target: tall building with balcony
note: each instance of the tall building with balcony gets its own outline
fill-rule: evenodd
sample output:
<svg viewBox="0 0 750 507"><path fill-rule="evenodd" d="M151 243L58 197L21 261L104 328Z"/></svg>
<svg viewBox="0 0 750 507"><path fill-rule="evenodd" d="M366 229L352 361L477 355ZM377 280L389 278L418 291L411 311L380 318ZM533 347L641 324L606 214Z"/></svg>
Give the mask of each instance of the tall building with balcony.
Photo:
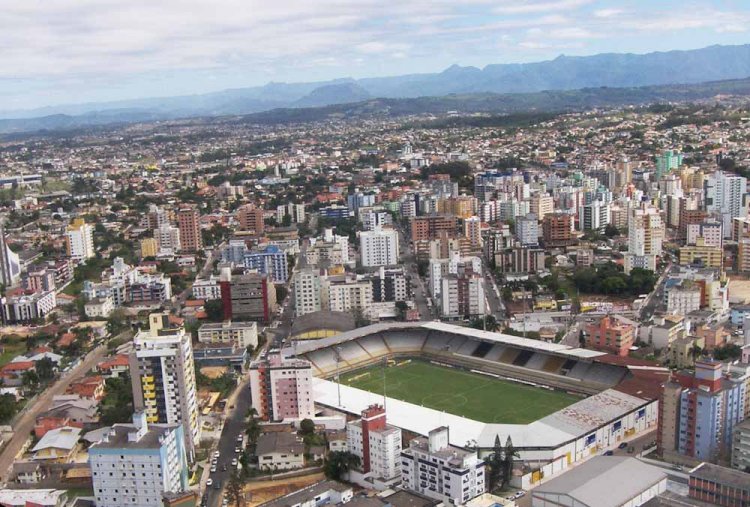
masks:
<svg viewBox="0 0 750 507"><path fill-rule="evenodd" d="M233 276L227 269L220 277L220 286L224 320L243 319L267 323L271 321L277 307L275 286L269 276L259 273L247 273Z"/></svg>
<svg viewBox="0 0 750 507"><path fill-rule="evenodd" d="M634 268L639 268L656 271L656 258L662 254L662 244L665 234L665 229L658 209L645 205L641 207L633 209L630 213L628 229L628 251L625 255L625 263L624 270L627 275Z"/></svg>
<svg viewBox="0 0 750 507"><path fill-rule="evenodd" d="M349 451L360 458L362 472L367 476L387 481L401 477L401 430L394 426L387 424L385 408L380 405L372 405L363 411L361 419L347 423L347 446Z"/></svg>
<svg viewBox="0 0 750 507"><path fill-rule="evenodd" d="M391 266L399 263L399 240L397 231L393 229L378 229L371 231L360 232L360 242L361 264L364 267Z"/></svg>
<svg viewBox="0 0 750 507"><path fill-rule="evenodd" d="M285 358L278 352L268 353L266 358L253 362L250 367L250 379L251 401L252 406L257 412L259 418L268 421L278 421L290 419L297 420L314 417L315 413L312 386L312 367L309 361L291 358Z"/></svg>
<svg viewBox="0 0 750 507"><path fill-rule="evenodd" d="M242 206L237 210L236 217L239 223L241 231L251 231L256 235L262 235L265 229L263 210L251 203Z"/></svg>
<svg viewBox="0 0 750 507"><path fill-rule="evenodd" d="M317 270L311 269L302 269L294 276L294 293L295 315L300 316L322 310L321 299L321 278Z"/></svg>
<svg viewBox="0 0 750 507"><path fill-rule="evenodd" d="M101 440L90 447L88 453L94 492L97 507L150 507L163 505L164 495L185 492L188 488L188 465L183 426L179 424L148 424L146 413L138 412L133 415L133 424L114 424Z"/></svg>
<svg viewBox="0 0 750 507"><path fill-rule="evenodd" d="M427 438L417 437L409 442L409 446L403 449L401 455L401 468L402 486L406 489L442 502L446 505L462 505L485 492L486 486L484 461L478 457L476 451L468 451L449 445L449 428L441 427L430 431Z"/></svg>
<svg viewBox="0 0 750 507"><path fill-rule="evenodd" d="M544 245L546 247L559 247L572 245L577 241L573 231L573 218L570 214L562 213L546 214L542 222L542 230Z"/></svg>
<svg viewBox="0 0 750 507"><path fill-rule="evenodd" d="M199 441L200 434L194 361L191 338L182 325L175 323L168 314L154 313L149 316L149 329L138 332L133 340L134 348L129 357L135 410L145 412L148 423L172 424L183 424L185 433L186 447L191 454Z"/></svg>
<svg viewBox="0 0 750 507"><path fill-rule="evenodd" d="M745 418L745 405L747 401L747 385L744 379L728 378L722 375L722 363L711 361L696 361L694 373L678 373L671 381L664 385L660 403L661 410L657 437L658 451L665 457L674 454L681 455L703 461L716 461L721 458L728 460L731 454L732 437L735 426Z"/></svg>
<svg viewBox="0 0 750 507"><path fill-rule="evenodd" d="M184 207L179 209L177 216L177 220L178 224L181 250L188 252L200 252L203 248L203 241L200 226L200 215L197 209L190 207Z"/></svg>
<svg viewBox="0 0 750 507"><path fill-rule="evenodd" d="M73 261L80 262L95 256L93 236L93 226L87 224L83 218L77 218L67 227L65 236L66 244L66 253Z"/></svg>

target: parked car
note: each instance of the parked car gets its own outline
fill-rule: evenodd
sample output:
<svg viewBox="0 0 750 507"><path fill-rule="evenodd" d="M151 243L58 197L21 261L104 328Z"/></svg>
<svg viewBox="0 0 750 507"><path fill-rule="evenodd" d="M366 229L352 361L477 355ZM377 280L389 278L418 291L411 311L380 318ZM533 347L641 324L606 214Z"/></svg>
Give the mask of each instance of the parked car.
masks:
<svg viewBox="0 0 750 507"><path fill-rule="evenodd" d="M618 448L621 449L625 449L628 445L628 443L627 442L623 442L619 444Z"/></svg>
<svg viewBox="0 0 750 507"><path fill-rule="evenodd" d="M206 483L206 486L209 487L213 484L213 479L209 478Z"/></svg>
<svg viewBox="0 0 750 507"><path fill-rule="evenodd" d="M602 455L607 456L612 456L614 454L612 450L609 450L607 451Z"/></svg>

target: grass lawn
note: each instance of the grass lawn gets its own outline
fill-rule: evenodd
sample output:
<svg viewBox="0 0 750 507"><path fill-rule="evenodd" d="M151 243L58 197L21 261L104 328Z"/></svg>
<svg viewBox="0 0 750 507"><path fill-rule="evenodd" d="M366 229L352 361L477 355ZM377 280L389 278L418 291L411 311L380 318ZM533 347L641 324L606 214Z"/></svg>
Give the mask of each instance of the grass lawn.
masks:
<svg viewBox="0 0 750 507"><path fill-rule="evenodd" d="M582 399L566 393L498 379L455 368L444 367L417 360L401 360L385 369L387 396L400 400L487 423L527 424L559 410ZM341 380L343 384L379 394L383 393L383 369L381 364L342 375Z"/></svg>
<svg viewBox="0 0 750 507"><path fill-rule="evenodd" d="M68 498L71 499L79 497L93 497L94 493L92 488L69 488L67 490L68 494Z"/></svg>
<svg viewBox="0 0 750 507"><path fill-rule="evenodd" d="M1 367L7 364L16 356L22 353L26 352L26 341L22 339L22 340L3 343L0 347L1 352L0 355L0 367Z"/></svg>

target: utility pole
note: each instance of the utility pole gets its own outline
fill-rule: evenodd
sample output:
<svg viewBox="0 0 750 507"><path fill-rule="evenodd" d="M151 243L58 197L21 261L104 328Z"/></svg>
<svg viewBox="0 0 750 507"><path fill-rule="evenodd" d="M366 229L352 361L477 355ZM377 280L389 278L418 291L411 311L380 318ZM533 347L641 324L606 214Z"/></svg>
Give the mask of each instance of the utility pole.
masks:
<svg viewBox="0 0 750 507"><path fill-rule="evenodd" d="M336 355L336 379L337 383L338 403L338 407L341 408L341 393L340 386L341 388L340 379L340 371L339 367L340 361L340 351L341 347L338 346L334 348Z"/></svg>

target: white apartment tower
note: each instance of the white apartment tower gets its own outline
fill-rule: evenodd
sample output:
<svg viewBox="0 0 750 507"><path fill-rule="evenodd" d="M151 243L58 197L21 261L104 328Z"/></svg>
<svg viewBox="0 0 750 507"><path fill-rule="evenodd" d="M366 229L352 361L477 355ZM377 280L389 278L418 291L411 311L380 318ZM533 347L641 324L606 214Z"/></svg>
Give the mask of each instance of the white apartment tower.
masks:
<svg viewBox="0 0 750 507"><path fill-rule="evenodd" d="M747 215L747 209L744 201L744 197L747 192L747 179L740 176L724 174L721 170L709 175L704 184L706 210L711 213L716 213L722 216L724 236L726 238L731 237L732 221L735 218L745 218Z"/></svg>
<svg viewBox="0 0 750 507"><path fill-rule="evenodd" d="M644 204L639 208L630 209L628 231L628 251L625 256L625 264L624 268L626 275L634 268L641 268L656 271L656 258L662 254L662 243L665 233L665 228L658 210L653 207Z"/></svg>
<svg viewBox="0 0 750 507"><path fill-rule="evenodd" d="M399 477L401 473L401 430L394 426L387 424L384 406L372 405L362 412L362 419L347 423L347 444L349 452L359 457L361 462L361 471L368 476L388 481Z"/></svg>
<svg viewBox="0 0 750 507"><path fill-rule="evenodd" d="M97 507L151 507L163 504L164 493L180 493L188 490L188 464L183 427L179 424L160 424L148 425L146 414L138 411L133 417L133 424L115 424L100 441L89 448L88 455Z"/></svg>
<svg viewBox="0 0 750 507"><path fill-rule="evenodd" d="M322 310L321 301L321 278L317 271L313 269L302 269L295 275L294 282L294 290L295 316L300 316Z"/></svg>
<svg viewBox="0 0 750 507"><path fill-rule="evenodd" d="M419 437L412 440L401 453L402 463L401 472L402 486L406 489L443 502L447 505L462 505L485 492L486 487L485 466L475 451L467 451L449 445L449 430L446 426L429 431L428 438Z"/></svg>
<svg viewBox="0 0 750 507"><path fill-rule="evenodd" d="M77 218L66 228L66 245L67 255L77 262L85 261L85 260L95 256L93 237L93 227L85 222L83 218Z"/></svg>
<svg viewBox="0 0 750 507"><path fill-rule="evenodd" d="M399 244L397 231L393 229L384 229L378 228L374 230L362 232L360 234L361 265L364 267L371 267L397 265L399 261Z"/></svg>
<svg viewBox="0 0 750 507"><path fill-rule="evenodd" d="M191 454L200 439L195 371L191 338L182 325L172 323L168 314L155 313L148 316L150 328L137 333L134 339L134 350L130 355L130 363L135 409L145 411L148 423L175 424L184 424L186 447Z"/></svg>
<svg viewBox="0 0 750 507"><path fill-rule="evenodd" d="M154 234L157 241L159 252L178 252L181 248L180 232L179 228L165 224L156 229Z"/></svg>

